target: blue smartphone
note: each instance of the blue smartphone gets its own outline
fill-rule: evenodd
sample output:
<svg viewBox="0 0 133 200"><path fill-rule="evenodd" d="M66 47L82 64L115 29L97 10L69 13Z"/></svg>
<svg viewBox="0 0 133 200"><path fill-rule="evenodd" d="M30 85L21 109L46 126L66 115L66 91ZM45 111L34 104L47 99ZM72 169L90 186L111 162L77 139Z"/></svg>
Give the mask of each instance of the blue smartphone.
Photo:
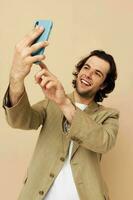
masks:
<svg viewBox="0 0 133 200"><path fill-rule="evenodd" d="M51 30L53 26L53 24L52 20L36 20L34 25L35 27L38 26L43 26L44 28L44 30L42 34L36 39L35 40L33 43L34 44L38 42L39 42L43 41L48 40ZM44 54L45 48L42 48L32 53L32 56Z"/></svg>

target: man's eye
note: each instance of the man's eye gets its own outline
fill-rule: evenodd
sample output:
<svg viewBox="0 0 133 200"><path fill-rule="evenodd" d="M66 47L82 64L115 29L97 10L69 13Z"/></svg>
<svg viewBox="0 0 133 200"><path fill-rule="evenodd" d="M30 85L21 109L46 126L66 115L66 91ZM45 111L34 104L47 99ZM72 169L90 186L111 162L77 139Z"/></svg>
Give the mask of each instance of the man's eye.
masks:
<svg viewBox="0 0 133 200"><path fill-rule="evenodd" d="M88 66L86 65L84 65L84 69L88 69Z"/></svg>
<svg viewBox="0 0 133 200"><path fill-rule="evenodd" d="M99 76L100 78L101 76L101 74L99 72L95 72L95 74Z"/></svg>
<svg viewBox="0 0 133 200"><path fill-rule="evenodd" d="M87 69L89 67L86 66L83 68Z"/></svg>

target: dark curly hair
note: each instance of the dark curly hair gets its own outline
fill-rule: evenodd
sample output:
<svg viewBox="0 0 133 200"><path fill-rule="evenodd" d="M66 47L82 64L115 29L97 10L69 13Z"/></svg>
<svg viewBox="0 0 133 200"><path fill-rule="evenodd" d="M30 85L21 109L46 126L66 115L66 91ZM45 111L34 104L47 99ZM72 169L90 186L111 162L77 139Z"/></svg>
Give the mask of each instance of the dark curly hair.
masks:
<svg viewBox="0 0 133 200"><path fill-rule="evenodd" d="M89 58L93 56L96 56L106 61L110 64L110 69L105 80L103 84L105 85L105 88L101 90L100 88L99 92L98 90L94 98L94 101L97 102L102 102L104 98L105 98L109 97L106 95L110 93L114 90L115 86L115 81L117 78L117 72L116 65L114 59L111 55L106 53L105 51L101 50L95 50L93 51L87 56L82 59L77 63L75 67L76 69L77 70L72 73L73 74L75 78L74 79L72 82L73 87L76 88L76 80L77 76L81 69Z"/></svg>

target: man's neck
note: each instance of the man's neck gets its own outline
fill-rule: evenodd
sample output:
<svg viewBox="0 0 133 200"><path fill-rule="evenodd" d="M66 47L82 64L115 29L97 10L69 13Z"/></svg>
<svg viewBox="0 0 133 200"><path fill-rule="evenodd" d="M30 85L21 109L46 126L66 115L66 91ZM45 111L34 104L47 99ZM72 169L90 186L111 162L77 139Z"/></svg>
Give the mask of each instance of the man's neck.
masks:
<svg viewBox="0 0 133 200"><path fill-rule="evenodd" d="M76 91L75 89L74 91L74 96L75 102L88 105L93 101L93 98L87 99L80 96Z"/></svg>

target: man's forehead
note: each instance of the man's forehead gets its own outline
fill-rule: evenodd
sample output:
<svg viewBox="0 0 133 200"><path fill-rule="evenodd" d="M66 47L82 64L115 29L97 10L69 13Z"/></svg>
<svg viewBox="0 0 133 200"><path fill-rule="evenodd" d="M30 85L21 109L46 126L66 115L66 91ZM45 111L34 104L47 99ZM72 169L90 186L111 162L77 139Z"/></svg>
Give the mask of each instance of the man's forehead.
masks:
<svg viewBox="0 0 133 200"><path fill-rule="evenodd" d="M104 70L107 69L108 71L109 67L109 63L101 58L100 58L96 56L93 56L89 58L86 62L86 63L92 67L92 68Z"/></svg>

